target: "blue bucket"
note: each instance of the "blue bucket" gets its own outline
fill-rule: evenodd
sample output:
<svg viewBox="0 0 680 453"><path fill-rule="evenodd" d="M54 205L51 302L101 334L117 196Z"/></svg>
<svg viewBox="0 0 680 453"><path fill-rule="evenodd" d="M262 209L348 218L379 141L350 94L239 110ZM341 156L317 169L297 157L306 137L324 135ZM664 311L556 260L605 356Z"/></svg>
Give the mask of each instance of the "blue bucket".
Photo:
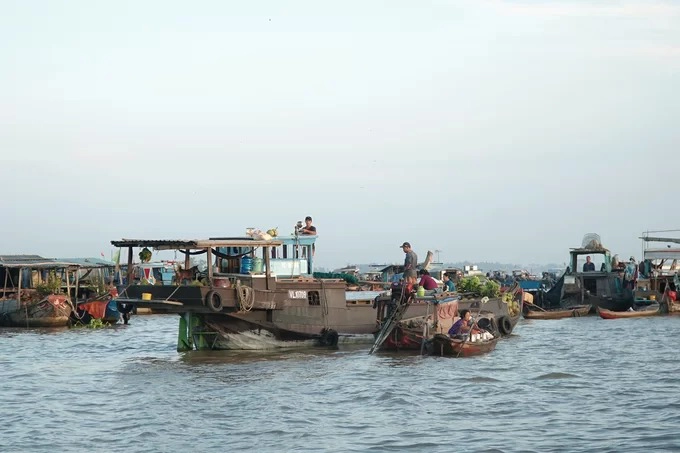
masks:
<svg viewBox="0 0 680 453"><path fill-rule="evenodd" d="M243 256L241 259L241 263L240 272L242 274L248 274L252 271L253 267L253 260L251 257L247 256Z"/></svg>

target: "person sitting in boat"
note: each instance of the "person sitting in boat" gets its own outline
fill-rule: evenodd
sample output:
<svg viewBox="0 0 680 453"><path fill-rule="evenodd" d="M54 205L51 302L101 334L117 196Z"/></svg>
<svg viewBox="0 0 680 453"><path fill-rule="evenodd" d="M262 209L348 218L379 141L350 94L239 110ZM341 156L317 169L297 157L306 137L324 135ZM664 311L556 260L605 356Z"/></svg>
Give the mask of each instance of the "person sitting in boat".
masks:
<svg viewBox="0 0 680 453"><path fill-rule="evenodd" d="M443 290L446 292L455 292L456 290L455 284L451 278L451 275L447 272L448 273L444 273L443 278L444 286Z"/></svg>
<svg viewBox="0 0 680 453"><path fill-rule="evenodd" d="M419 271L420 279L419 286L423 286L426 291L430 291L438 289L439 285L429 273L427 270L423 269Z"/></svg>
<svg viewBox="0 0 680 453"><path fill-rule="evenodd" d="M586 261L583 266L583 272L595 271L595 264L591 261L591 257L587 255L586 260Z"/></svg>
<svg viewBox="0 0 680 453"><path fill-rule="evenodd" d="M460 310L460 319L454 323L448 331L448 335L452 337L457 336L464 336L469 333L472 328L472 334L480 333L481 331L477 329L472 327L472 315L470 311L466 309Z"/></svg>
<svg viewBox="0 0 680 453"><path fill-rule="evenodd" d="M404 271L404 289L406 294L409 295L416 292L417 281L417 277L416 272L411 270Z"/></svg>

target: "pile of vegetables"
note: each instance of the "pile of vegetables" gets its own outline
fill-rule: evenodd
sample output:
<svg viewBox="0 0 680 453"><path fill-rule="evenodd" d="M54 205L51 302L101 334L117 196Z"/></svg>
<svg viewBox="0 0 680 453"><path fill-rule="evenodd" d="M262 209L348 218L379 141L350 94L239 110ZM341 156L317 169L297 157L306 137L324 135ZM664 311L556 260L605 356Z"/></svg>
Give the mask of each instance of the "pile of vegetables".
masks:
<svg viewBox="0 0 680 453"><path fill-rule="evenodd" d="M471 277L464 277L459 281L458 286L458 291L468 293L480 293L481 289L481 280L476 276Z"/></svg>
<svg viewBox="0 0 680 453"><path fill-rule="evenodd" d="M500 296L500 285L496 282L491 280L487 280L483 283L476 275L471 277L465 277L460 280L458 284L458 291L464 293L472 293L476 295L484 296L492 298Z"/></svg>

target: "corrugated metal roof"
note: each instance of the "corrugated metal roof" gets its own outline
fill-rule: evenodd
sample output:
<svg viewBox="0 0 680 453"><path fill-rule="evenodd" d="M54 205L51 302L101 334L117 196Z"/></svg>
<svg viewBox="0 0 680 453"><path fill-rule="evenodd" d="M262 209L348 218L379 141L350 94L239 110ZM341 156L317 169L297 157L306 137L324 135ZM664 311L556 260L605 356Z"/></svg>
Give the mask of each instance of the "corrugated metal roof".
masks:
<svg viewBox="0 0 680 453"><path fill-rule="evenodd" d="M14 268L27 267L36 269L39 268L54 268L77 267L79 264L67 261L62 261L49 258L44 258L37 255L4 255L0 257L0 267Z"/></svg>
<svg viewBox="0 0 680 453"><path fill-rule="evenodd" d="M88 258L57 258L57 260L65 262L74 263L84 268L114 267L115 263L114 262L94 257Z"/></svg>
<svg viewBox="0 0 680 453"><path fill-rule="evenodd" d="M49 259L37 255L0 255L0 262L21 263L26 263L28 264L34 262L43 262Z"/></svg>

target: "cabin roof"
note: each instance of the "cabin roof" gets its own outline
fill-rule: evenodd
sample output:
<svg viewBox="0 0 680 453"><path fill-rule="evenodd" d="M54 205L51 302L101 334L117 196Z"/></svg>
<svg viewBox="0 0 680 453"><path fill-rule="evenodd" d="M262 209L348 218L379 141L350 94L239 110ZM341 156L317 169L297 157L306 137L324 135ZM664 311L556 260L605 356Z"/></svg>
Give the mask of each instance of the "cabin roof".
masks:
<svg viewBox="0 0 680 453"><path fill-rule="evenodd" d="M112 245L118 247L151 247L157 250L201 249L220 247L252 247L267 246L269 247L282 245L282 242L278 240L255 240L251 238L229 238L225 239L189 240L158 240L136 239L124 239L111 241Z"/></svg>
<svg viewBox="0 0 680 453"><path fill-rule="evenodd" d="M608 249L604 248L593 249L589 248L570 248L571 252L569 253L576 254L607 254L611 252Z"/></svg>

